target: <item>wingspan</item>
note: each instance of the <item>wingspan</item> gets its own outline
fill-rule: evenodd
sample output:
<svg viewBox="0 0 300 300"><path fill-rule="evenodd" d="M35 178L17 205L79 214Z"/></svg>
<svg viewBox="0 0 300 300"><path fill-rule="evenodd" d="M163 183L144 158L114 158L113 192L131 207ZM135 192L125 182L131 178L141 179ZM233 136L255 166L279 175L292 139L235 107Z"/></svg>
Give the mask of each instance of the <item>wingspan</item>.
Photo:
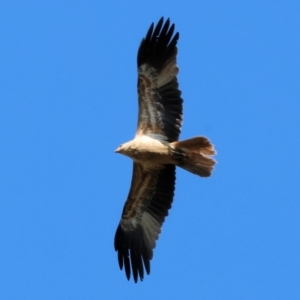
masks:
<svg viewBox="0 0 300 300"><path fill-rule="evenodd" d="M116 232L114 244L115 249L118 253L118 258L120 269L124 267L127 278L129 281L132 271L134 280L137 283L138 277L143 280L145 268L147 274L150 274L150 261L153 256L153 252L165 218L167 216L173 200L175 185L175 165L167 165L156 167L150 170L144 168L142 164L134 163L132 180L129 194L123 210L122 217Z"/></svg>
<svg viewBox="0 0 300 300"><path fill-rule="evenodd" d="M170 142L177 141L181 130L182 116L182 103L181 92L178 87L177 76L179 70L176 63L177 48L176 45L179 38L179 32L173 35L174 29L174 24L170 25L169 19L163 24L164 20L162 17L154 29L153 22L150 27L146 36L142 41L139 48L137 61L138 65L138 86L139 108L138 126L136 135L147 135L162 140Z"/></svg>

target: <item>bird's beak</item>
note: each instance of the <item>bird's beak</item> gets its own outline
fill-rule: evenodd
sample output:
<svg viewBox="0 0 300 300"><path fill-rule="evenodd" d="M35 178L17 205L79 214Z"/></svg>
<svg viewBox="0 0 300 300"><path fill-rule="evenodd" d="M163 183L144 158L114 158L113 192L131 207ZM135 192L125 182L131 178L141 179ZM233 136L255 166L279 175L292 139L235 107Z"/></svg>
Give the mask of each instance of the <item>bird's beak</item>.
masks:
<svg viewBox="0 0 300 300"><path fill-rule="evenodd" d="M120 153L120 147L118 147L115 151L115 153Z"/></svg>

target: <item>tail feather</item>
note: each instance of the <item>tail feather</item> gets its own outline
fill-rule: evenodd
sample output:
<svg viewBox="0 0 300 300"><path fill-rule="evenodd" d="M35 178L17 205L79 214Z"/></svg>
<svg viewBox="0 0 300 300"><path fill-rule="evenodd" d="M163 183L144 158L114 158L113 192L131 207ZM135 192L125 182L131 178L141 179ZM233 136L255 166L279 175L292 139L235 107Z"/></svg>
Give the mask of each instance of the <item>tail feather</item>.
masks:
<svg viewBox="0 0 300 300"><path fill-rule="evenodd" d="M195 137L190 139L189 139L172 143L175 148L175 152L177 152L177 156L178 158L178 153L182 154L179 157L177 165L182 168L188 171L198 175L202 177L209 177L211 174L216 161L210 157L217 153L216 152L213 146L207 138L203 137Z"/></svg>

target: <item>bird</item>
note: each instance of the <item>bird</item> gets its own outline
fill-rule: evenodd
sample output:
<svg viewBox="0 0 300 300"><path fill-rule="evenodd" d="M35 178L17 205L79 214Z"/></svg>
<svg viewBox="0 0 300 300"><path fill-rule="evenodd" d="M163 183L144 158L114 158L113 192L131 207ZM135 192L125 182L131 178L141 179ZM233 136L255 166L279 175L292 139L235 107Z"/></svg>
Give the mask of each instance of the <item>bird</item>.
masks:
<svg viewBox="0 0 300 300"><path fill-rule="evenodd" d="M176 166L202 177L210 177L216 162L212 157L216 154L213 144L205 136L198 136L185 140L179 141L183 114L183 101L179 87L177 77L179 70L176 60L177 56L177 43L179 39L179 32L174 34L175 24L171 24L169 17L164 23L164 16L156 24L152 23L146 35L142 40L139 47L137 57L138 81L138 123L134 139L119 146L114 152L127 156L133 160L133 169L131 185L115 235L114 246L117 253L119 266L122 271L123 267L128 281L132 275L135 283L143 281L145 272L150 275L150 262L153 257L153 252L163 224L171 207L174 197L176 174Z"/></svg>

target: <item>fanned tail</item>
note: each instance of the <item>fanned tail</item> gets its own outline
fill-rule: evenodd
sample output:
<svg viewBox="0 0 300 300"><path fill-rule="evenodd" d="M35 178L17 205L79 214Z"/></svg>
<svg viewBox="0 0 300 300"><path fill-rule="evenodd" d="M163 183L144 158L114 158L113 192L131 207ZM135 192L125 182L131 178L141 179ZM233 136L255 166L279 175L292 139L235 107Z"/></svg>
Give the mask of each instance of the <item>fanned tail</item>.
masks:
<svg viewBox="0 0 300 300"><path fill-rule="evenodd" d="M210 157L216 154L213 146L210 142L206 137L196 137L182 141L174 142L171 144L175 149L174 154L178 163L176 165L190 172L203 177L209 177L213 170L213 168L216 163L216 161Z"/></svg>

